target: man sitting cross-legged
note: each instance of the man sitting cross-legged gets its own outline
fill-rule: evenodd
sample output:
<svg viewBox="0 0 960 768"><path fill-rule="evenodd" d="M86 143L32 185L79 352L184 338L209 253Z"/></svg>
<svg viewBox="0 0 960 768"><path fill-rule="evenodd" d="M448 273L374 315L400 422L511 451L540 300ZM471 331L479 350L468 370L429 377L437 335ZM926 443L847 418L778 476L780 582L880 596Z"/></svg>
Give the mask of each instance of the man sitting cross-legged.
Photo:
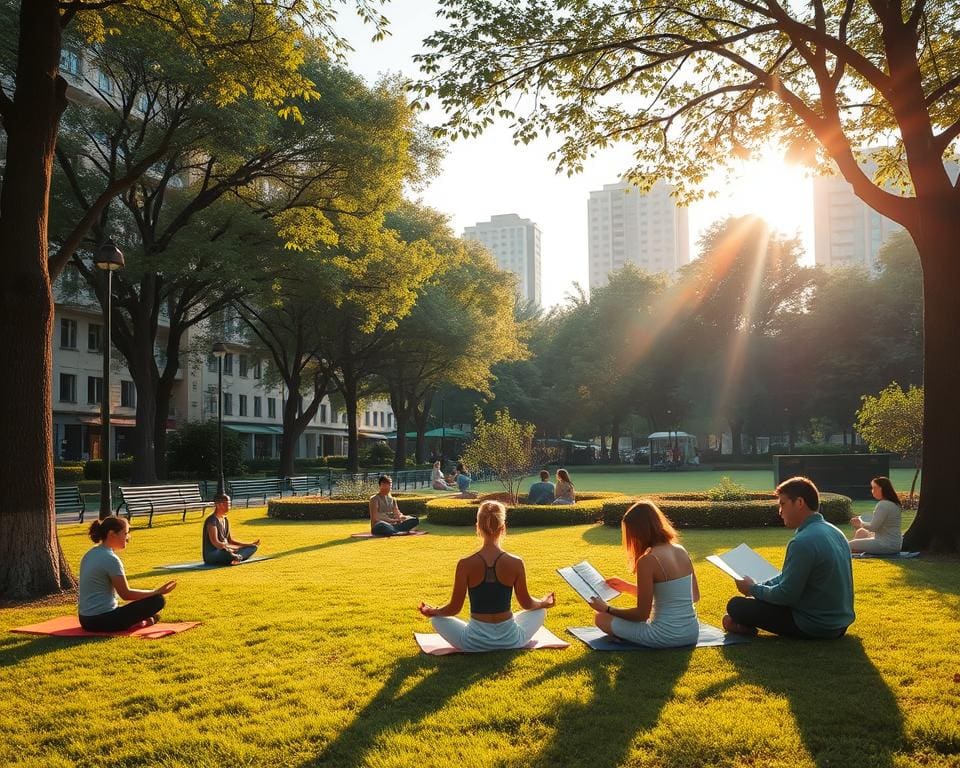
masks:
<svg viewBox="0 0 960 768"><path fill-rule="evenodd" d="M227 517L230 507L230 497L222 493L214 498L214 512L205 520L203 528L202 549L204 563L211 565L234 565L248 559L254 555L260 543L259 539L249 543L238 541L233 538L231 534L229 521Z"/></svg>

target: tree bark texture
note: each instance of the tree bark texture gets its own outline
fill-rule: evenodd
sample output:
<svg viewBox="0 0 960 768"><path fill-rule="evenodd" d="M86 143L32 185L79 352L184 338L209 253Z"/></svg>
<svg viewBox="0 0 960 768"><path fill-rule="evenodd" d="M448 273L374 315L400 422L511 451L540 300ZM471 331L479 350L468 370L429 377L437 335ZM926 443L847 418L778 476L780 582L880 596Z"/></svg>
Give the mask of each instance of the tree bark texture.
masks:
<svg viewBox="0 0 960 768"><path fill-rule="evenodd" d="M58 75L60 36L58 3L48 0L21 3L16 88L12 102L5 99L2 106L3 125L7 135L7 152L0 206L0 245L4 275L0 285L0 327L4 336L6 371L0 379L0 498L0 595L13 599L27 599L71 588L76 584L59 545L55 522L52 429L52 339L54 307L48 268L48 206L52 167L60 117L66 105L65 83Z"/></svg>

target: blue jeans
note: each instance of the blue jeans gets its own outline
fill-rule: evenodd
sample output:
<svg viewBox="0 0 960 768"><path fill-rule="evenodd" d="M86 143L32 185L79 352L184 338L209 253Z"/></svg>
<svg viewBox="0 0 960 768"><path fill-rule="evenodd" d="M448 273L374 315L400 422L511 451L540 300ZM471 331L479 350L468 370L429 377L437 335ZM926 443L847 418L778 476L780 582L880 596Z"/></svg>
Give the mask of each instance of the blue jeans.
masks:
<svg viewBox="0 0 960 768"><path fill-rule="evenodd" d="M379 521L371 527L371 531L374 536L391 536L403 532L407 532L415 528L419 525L419 519L415 516L396 524L391 524L383 521Z"/></svg>
<svg viewBox="0 0 960 768"><path fill-rule="evenodd" d="M245 561L254 555L257 550L257 546L249 546L238 549L236 553L231 553L226 550L220 549L212 553L205 558L204 562L210 565L229 565L235 560Z"/></svg>

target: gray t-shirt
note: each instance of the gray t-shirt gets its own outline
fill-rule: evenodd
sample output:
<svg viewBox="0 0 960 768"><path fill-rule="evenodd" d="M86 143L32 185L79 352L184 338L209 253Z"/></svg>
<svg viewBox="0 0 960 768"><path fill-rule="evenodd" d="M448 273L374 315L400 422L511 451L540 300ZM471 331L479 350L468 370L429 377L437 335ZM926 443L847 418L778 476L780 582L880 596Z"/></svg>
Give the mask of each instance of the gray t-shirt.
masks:
<svg viewBox="0 0 960 768"><path fill-rule="evenodd" d="M222 544L227 544L230 539L230 528L229 521L226 517L220 518L214 513L209 516L204 522L202 533L202 547L203 559L206 562L210 556L219 551L210 540L208 530L212 524L215 528L217 533L216 537Z"/></svg>
<svg viewBox="0 0 960 768"><path fill-rule="evenodd" d="M78 610L80 616L94 616L110 612L118 607L119 600L111 578L125 574L122 562L116 553L107 546L97 545L90 549L83 557L80 564Z"/></svg>

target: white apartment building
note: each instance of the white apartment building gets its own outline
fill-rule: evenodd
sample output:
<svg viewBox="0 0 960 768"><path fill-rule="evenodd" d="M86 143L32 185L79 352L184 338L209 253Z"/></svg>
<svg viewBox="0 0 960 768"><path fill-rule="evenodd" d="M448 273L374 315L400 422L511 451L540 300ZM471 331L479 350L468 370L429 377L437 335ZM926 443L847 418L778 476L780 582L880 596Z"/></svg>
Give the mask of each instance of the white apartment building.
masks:
<svg viewBox="0 0 960 768"><path fill-rule="evenodd" d="M827 267L840 266L861 266L875 272L879 266L877 260L880 248L891 234L903 229L901 225L876 212L854 194L852 186L840 175L815 178L813 182L814 216L814 254L816 264ZM860 163L860 167L868 177L872 178L877 169L877 164L870 160ZM947 163L947 169L952 179L956 180L960 167L955 163Z"/></svg>
<svg viewBox="0 0 960 768"><path fill-rule="evenodd" d="M671 194L673 187L660 181L646 195L633 185L622 181L591 192L588 202L588 240L589 284L590 290L607 285L610 273L628 264L634 264L646 272L672 274L689 261L689 229L687 208L677 206Z"/></svg>
<svg viewBox="0 0 960 768"><path fill-rule="evenodd" d="M485 245L495 258L500 269L511 272L518 277L518 293L520 297L537 306L541 305L541 231L535 223L512 213L492 216L489 222L480 222L464 230L464 239L477 241Z"/></svg>

